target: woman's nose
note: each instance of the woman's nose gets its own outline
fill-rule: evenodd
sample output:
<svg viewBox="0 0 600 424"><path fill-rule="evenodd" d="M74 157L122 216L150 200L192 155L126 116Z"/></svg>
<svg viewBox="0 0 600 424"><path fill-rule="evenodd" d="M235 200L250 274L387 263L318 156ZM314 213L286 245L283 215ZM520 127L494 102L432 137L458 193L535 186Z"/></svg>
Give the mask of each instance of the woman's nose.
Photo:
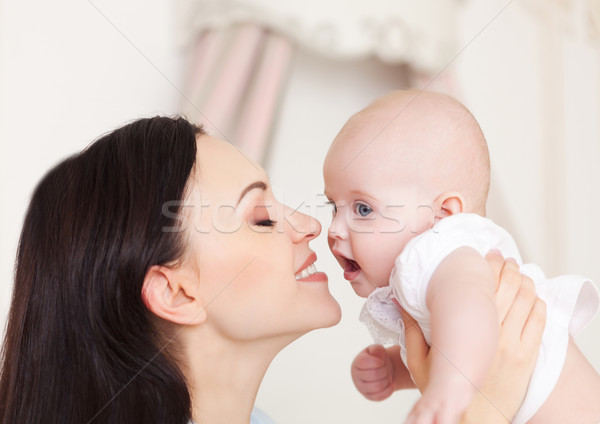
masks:
<svg viewBox="0 0 600 424"><path fill-rule="evenodd" d="M285 206L284 209L286 220L289 225L292 240L296 243L303 241L308 241L317 237L321 232L322 227L318 220L310 216L298 211Z"/></svg>

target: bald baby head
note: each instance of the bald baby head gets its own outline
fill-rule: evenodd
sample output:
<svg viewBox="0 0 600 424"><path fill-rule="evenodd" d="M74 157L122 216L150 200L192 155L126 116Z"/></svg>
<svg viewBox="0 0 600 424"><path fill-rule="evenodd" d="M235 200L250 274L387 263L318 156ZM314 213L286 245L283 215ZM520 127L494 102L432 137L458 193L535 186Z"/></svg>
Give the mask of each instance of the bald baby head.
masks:
<svg viewBox="0 0 600 424"><path fill-rule="evenodd" d="M374 172L382 172L390 184L414 184L423 191L435 197L447 192L459 192L463 199L462 211L478 213L484 215L490 179L490 165L487 144L481 129L471 113L458 101L446 95L430 92L405 90L393 92L375 101L349 119L334 141L329 151L325 166L327 172L328 164L337 166L341 172L355 172L363 165L367 165Z"/></svg>

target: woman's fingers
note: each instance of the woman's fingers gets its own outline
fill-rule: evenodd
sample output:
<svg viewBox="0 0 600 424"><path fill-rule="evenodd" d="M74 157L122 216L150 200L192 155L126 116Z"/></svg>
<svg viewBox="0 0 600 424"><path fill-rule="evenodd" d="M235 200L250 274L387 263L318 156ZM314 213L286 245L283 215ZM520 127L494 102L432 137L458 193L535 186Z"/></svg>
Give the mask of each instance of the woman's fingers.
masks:
<svg viewBox="0 0 600 424"><path fill-rule="evenodd" d="M526 352L539 351L539 346L540 346L546 321L546 304L539 297L535 302L526 322L521 335L521 340L523 347Z"/></svg>
<svg viewBox="0 0 600 424"><path fill-rule="evenodd" d="M476 396L472 405L467 412L467 422L508 422L507 417L512 417L523 401L539 349L545 323L546 313L544 302L537 298L534 283L529 277L522 275L516 262L509 260L504 261L501 257L493 254L486 255L494 277L500 279L496 292L496 302L501 326L500 331L499 346L482 391L482 396Z"/></svg>
<svg viewBox="0 0 600 424"><path fill-rule="evenodd" d="M499 320L500 325L503 322L521 285L521 276L517 264L513 261L509 260L505 260L500 251L496 249L491 249L485 257L488 262L494 280L496 284L496 293L495 297Z"/></svg>
<svg viewBox="0 0 600 424"><path fill-rule="evenodd" d="M504 320L503 329L505 336L510 338L512 340L520 340L522 332L532 310L537 298L533 284L528 277L523 276L523 283L512 303L508 313Z"/></svg>
<svg viewBox="0 0 600 424"><path fill-rule="evenodd" d="M399 307L404 324L405 332L405 338L407 358L407 366L413 378L415 383L420 390L423 390L427 383L429 372L429 367L428 354L430 349L418 324L403 308Z"/></svg>
<svg viewBox="0 0 600 424"><path fill-rule="evenodd" d="M502 269L504 265L504 259L500 251L496 249L492 249L486 254L485 258L490 266L491 272L492 270L493 279L496 285L496 290L498 290L498 286L500 281L500 276Z"/></svg>
<svg viewBox="0 0 600 424"><path fill-rule="evenodd" d="M516 263L509 261L504 261L500 274L500 280L495 297L498 313L499 323L501 323L505 320L508 313L513 304L515 299L521 288L523 275L520 272L519 267Z"/></svg>
<svg viewBox="0 0 600 424"><path fill-rule="evenodd" d="M405 339L407 347L407 357L413 356L416 359L426 358L429 351L429 347L426 342L423 334L416 320L402 308L400 310L404 324L405 334Z"/></svg>

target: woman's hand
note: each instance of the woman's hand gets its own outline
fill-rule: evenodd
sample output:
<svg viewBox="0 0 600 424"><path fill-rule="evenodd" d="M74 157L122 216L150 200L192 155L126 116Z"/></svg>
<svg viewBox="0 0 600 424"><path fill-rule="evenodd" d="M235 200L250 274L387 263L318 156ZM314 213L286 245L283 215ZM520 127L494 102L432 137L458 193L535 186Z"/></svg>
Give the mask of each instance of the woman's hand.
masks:
<svg viewBox="0 0 600 424"><path fill-rule="evenodd" d="M504 259L498 253L490 252L486 257L491 267L497 286L495 295L500 327L499 346L484 385L474 398L463 418L462 423L467 424L484 422L489 424L510 422L519 408L525 396L528 384L536 362L545 323L546 312L544 302L537 298L532 280L520 274L518 266L514 261ZM409 315L402 311L406 334L407 356L408 367L418 388L422 391L427 385L430 366L429 349L417 324Z"/></svg>

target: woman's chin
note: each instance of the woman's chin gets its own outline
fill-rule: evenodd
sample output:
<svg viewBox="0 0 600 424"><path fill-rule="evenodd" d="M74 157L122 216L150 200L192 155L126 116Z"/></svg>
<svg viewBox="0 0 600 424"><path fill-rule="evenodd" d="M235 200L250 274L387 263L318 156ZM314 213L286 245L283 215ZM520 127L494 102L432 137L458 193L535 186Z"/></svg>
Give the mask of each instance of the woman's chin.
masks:
<svg viewBox="0 0 600 424"><path fill-rule="evenodd" d="M327 314L324 313L326 324L323 325L323 328L331 327L336 325L340 322L342 314L341 307L337 300L336 300L328 289L327 310ZM325 309L325 305L323 308Z"/></svg>
<svg viewBox="0 0 600 424"><path fill-rule="evenodd" d="M342 315L341 308L338 302L332 297L334 304L335 302L335 308L332 304L332 313L330 319L327 324L324 325L323 328L327 328L332 327L338 324L341 320Z"/></svg>
<svg viewBox="0 0 600 424"><path fill-rule="evenodd" d="M309 331L324 328L328 328L332 327L336 325L340 322L342 313L341 308L339 304L330 294L328 298L326 303L322 304L318 307L319 313L312 316L316 319L312 323L311 327Z"/></svg>

